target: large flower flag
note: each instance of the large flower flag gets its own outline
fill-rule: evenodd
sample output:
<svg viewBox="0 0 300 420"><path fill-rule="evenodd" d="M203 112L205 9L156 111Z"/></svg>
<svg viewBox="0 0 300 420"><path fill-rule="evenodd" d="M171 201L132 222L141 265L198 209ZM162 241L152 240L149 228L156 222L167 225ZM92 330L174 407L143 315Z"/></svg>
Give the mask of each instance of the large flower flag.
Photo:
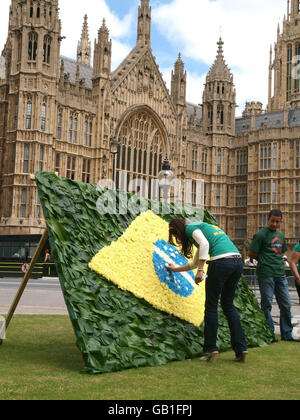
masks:
<svg viewBox="0 0 300 420"><path fill-rule="evenodd" d="M165 267L169 263L173 263L178 266L187 264L187 260L182 256L176 248L167 243L168 237L168 223L150 211L138 216L119 239L110 245L101 249L89 264L90 268L115 284L121 289L131 292L138 298L144 299L157 309L166 312L193 324L198 327L202 324L204 317L205 293L205 284L196 285L193 271L182 273L172 273Z"/></svg>

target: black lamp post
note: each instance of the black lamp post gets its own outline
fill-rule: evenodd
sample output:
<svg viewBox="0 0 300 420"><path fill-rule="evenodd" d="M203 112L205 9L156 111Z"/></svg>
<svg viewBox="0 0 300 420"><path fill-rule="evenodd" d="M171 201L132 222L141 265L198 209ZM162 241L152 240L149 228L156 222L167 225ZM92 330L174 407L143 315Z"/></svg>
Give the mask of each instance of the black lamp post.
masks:
<svg viewBox="0 0 300 420"><path fill-rule="evenodd" d="M159 173L158 177L160 189L161 187L163 191L163 199L164 201L168 201L169 195L169 189L170 191L172 181L175 179L175 176L172 170L171 171L171 166L167 156L166 157L163 163L162 169Z"/></svg>
<svg viewBox="0 0 300 420"><path fill-rule="evenodd" d="M118 154L119 150L119 143L114 139L110 144L110 153L112 154L113 158L113 182L116 190L115 180L116 182L116 158Z"/></svg>

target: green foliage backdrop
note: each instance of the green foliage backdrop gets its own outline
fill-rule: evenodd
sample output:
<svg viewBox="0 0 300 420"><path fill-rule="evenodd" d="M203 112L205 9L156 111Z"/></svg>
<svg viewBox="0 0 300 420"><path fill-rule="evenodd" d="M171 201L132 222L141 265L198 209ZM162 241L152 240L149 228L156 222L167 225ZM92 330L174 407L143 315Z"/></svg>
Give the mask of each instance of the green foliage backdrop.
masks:
<svg viewBox="0 0 300 420"><path fill-rule="evenodd" d="M49 233L50 246L54 257L62 289L77 340L77 345L83 356L86 373L100 373L118 371L134 367L162 365L172 361L198 357L202 354L203 338L203 326L198 328L169 314L157 310L144 300L138 299L133 295L118 288L112 283L89 269L88 264L93 256L103 247L118 239L137 216L129 211L124 215L100 215L97 210L96 203L101 194L109 194L113 197L113 191L98 191L97 186L61 178L51 173L41 172L35 175ZM249 346L264 346L272 341L273 335L267 324L256 299L244 280L241 280L235 303L240 314ZM231 347L228 325L220 309L219 348L225 350ZM185 206L183 214L177 214L178 217L195 218L194 209ZM205 222L216 223L212 215L205 211ZM171 204L172 215L160 215L167 221L174 217L175 209ZM143 204L150 208L153 202L144 199ZM117 197L117 208L123 204ZM162 210L160 203L155 203Z"/></svg>

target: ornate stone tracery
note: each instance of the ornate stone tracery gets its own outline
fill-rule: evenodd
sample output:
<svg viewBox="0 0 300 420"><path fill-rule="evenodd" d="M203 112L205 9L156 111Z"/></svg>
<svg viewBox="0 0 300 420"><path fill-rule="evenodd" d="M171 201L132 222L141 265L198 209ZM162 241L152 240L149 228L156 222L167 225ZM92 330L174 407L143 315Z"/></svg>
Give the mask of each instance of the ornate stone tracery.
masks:
<svg viewBox="0 0 300 420"><path fill-rule="evenodd" d="M119 179L121 171L126 172L128 185L133 179L138 178L144 179L149 186L152 180L157 179L162 164L163 156L166 152L167 139L156 117L148 110L141 107L124 119L119 129L118 139L120 146L120 150L117 161L117 182Z"/></svg>

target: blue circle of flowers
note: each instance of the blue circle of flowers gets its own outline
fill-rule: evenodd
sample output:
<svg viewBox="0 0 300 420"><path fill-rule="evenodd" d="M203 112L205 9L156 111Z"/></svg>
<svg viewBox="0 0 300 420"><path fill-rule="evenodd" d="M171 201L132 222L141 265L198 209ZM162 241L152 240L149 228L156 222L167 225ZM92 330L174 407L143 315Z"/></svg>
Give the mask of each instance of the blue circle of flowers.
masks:
<svg viewBox="0 0 300 420"><path fill-rule="evenodd" d="M167 261L163 258L154 250L153 257L153 262L157 276L158 276L159 280L168 286L170 290L176 294L186 298L190 296L194 290L195 286L190 283L181 273L176 273L169 271L166 267ZM163 240L155 242L155 246L160 249L166 254L170 257L174 264L185 266L188 262L178 251L177 249ZM189 271L188 274L194 282L195 278L193 271Z"/></svg>

